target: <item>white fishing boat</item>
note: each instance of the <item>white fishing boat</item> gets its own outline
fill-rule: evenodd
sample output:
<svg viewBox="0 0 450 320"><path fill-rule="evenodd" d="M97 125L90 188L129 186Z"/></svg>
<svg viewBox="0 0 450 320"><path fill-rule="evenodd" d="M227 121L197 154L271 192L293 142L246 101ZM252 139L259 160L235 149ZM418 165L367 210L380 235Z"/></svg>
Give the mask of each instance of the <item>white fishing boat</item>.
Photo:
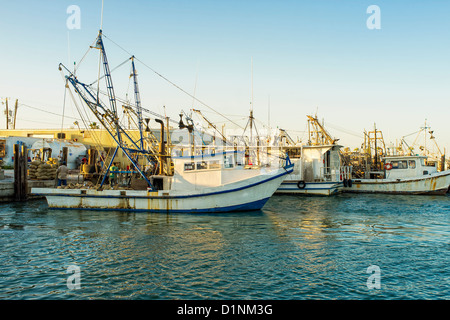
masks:
<svg viewBox="0 0 450 320"><path fill-rule="evenodd" d="M341 146L337 145L322 145L318 146L301 146L299 149L301 154L296 157L291 155L291 161L294 165L294 169L292 173L288 175L277 190L276 194L291 194L314 195L332 195L340 192L345 183L346 187L351 175L351 168L347 166L342 165L339 153Z"/></svg>
<svg viewBox="0 0 450 320"><path fill-rule="evenodd" d="M185 212L207 212L211 213L254 210L260 210L279 186L286 175L292 172L293 166L287 157L281 165L280 158L260 166L246 166L245 155L232 146L230 150L226 144L208 151L203 143L197 150L193 139L186 148L173 148L169 138L169 117L158 116L155 120L161 125L159 141L159 149L155 148L154 139L149 134L149 118L143 118L143 112L149 112L141 107L134 56L126 60L131 62L131 75L134 85L135 103L132 107L139 136L134 135L120 122L111 74L100 30L94 46L89 48L99 50L104 72L104 77L98 76L98 80L90 85L80 82L74 72L60 64L60 72L67 72L64 76L66 83L65 88L72 86L73 90L81 99L117 144L115 151L108 161L109 165L104 167L102 184L91 187L32 188L31 193L38 196L45 196L50 208L94 210L116 210L172 213ZM126 172L132 178L141 182L139 187L113 185L113 188L105 185L106 180L117 172L114 160L119 152L126 160L132 170ZM196 128L192 120L186 115L187 125L184 124L180 113L179 130L187 132L190 138L195 137ZM101 78L105 79L108 104L101 101L99 87L93 87ZM154 167L153 172L144 169ZM116 184L115 177L110 180Z"/></svg>
<svg viewBox="0 0 450 320"><path fill-rule="evenodd" d="M276 191L277 194L319 195L329 196L340 192L343 186L351 185L351 166L346 166L341 157L341 145L336 144L338 139L334 139L326 130L322 124L318 121L317 117L308 116L308 141L306 145L298 145L289 137L285 131L282 131L280 135L282 143L284 137L287 145L281 150L286 151L295 167L293 173L289 174Z"/></svg>
<svg viewBox="0 0 450 320"><path fill-rule="evenodd" d="M239 161L239 154L231 152L221 154L174 158L175 170L173 176L155 176L151 177L152 184L160 186L162 190L112 190L90 189L63 189L33 188L31 192L36 195L45 196L50 208L67 209L116 210L177 213L181 212L190 213L212 213L255 210L260 210L276 190L286 175L293 171L293 163L280 168L245 169Z"/></svg>
<svg viewBox="0 0 450 320"><path fill-rule="evenodd" d="M427 156L408 155L406 156L393 156L381 158L384 163L384 178L364 179L352 179L352 185L343 188L343 192L362 193L377 193L400 194L444 194L449 191L450 183L450 170L442 171L438 172L437 167L426 164Z"/></svg>

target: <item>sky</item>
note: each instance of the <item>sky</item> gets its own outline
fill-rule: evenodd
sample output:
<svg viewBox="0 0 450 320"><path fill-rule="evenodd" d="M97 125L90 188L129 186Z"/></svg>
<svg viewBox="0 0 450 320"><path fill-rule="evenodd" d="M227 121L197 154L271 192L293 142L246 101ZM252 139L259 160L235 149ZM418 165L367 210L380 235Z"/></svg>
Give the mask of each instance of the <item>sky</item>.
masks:
<svg viewBox="0 0 450 320"><path fill-rule="evenodd" d="M18 98L17 128L51 128L70 127L79 116L74 102L65 93L64 80L57 66L62 63L72 69L75 61L79 80L91 84L98 76L98 50L89 50L101 27L111 70L133 55L137 58L136 64L143 107L178 121L180 110L200 109L208 119L220 125L227 121L219 113L245 127L251 105L259 126L268 125L286 129L294 139L304 139L308 115L317 115L331 134L343 145L352 149L362 145L364 130L369 131L376 127L381 130L387 144L399 142L404 135L410 144L416 137L415 133L426 123L431 126L441 151L450 149L449 105L450 101L450 1L354 0L331 1L267 0L200 0L122 1L104 0L102 21L102 0L83 1L79 0L10 1L0 0L0 99L3 103L8 96L11 106ZM122 97L134 94L129 82L130 65L126 64L112 72L116 95ZM374 17L366 11L371 4L380 8L379 29L368 29L367 21ZM71 5L79 6L79 26L71 30L66 22L74 22L72 12L66 12ZM3 113L0 128L7 127ZM157 75L154 71L168 79L170 83ZM191 95L204 103L196 102ZM173 84L190 94L185 94Z"/></svg>

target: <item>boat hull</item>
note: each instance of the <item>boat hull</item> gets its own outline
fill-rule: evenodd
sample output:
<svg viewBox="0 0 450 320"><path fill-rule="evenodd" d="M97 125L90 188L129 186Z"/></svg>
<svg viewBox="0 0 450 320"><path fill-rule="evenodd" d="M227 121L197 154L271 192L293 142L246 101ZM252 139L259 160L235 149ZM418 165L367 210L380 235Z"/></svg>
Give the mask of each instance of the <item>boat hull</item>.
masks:
<svg viewBox="0 0 450 320"><path fill-rule="evenodd" d="M357 193L375 193L398 194L436 194L440 195L445 194L449 191L450 181L450 171L446 171L426 176L414 178L396 179L368 179L352 180L352 187L346 187L342 188L342 192Z"/></svg>
<svg viewBox="0 0 450 320"><path fill-rule="evenodd" d="M327 196L339 193L342 186L342 182L305 182L303 186L302 181L290 180L284 180L276 192L276 194L287 194L308 195L312 195Z"/></svg>
<svg viewBox="0 0 450 320"><path fill-rule="evenodd" d="M216 188L205 189L200 192L192 190L188 193L161 190L156 192L144 190L113 190L75 189L33 188L32 193L36 195L45 196L49 207L55 209L111 210L130 211L183 213L214 213L240 211L260 210L277 189L283 180L285 175L292 172L292 167L285 169L281 169L274 174L266 175L260 175L245 181L236 182L229 185Z"/></svg>

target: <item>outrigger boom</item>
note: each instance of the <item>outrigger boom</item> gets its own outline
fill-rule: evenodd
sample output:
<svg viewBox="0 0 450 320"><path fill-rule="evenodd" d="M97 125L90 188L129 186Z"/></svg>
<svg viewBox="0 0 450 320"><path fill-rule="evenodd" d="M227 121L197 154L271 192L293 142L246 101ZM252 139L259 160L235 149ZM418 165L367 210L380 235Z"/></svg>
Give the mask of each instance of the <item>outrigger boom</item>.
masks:
<svg viewBox="0 0 450 320"><path fill-rule="evenodd" d="M132 74L134 81L135 100L136 104L138 119L138 125L140 136L139 140L133 139L120 124L117 112L116 101L112 79L104 45L102 39L102 30L100 30L96 41L96 46L91 48L99 49L101 53L106 84L110 105L110 109L103 105L98 94L94 93L90 86L79 81L75 75L61 63L59 65L59 70L65 69L68 73L65 77L66 81L72 85L75 91L83 100L99 121L105 128L117 144L116 148L106 171L100 187L103 186L107 175L117 153L120 148L128 159L147 183L151 191L156 189L154 187L140 167L137 160L133 159L130 153L135 153L145 155L150 162L153 154L144 149L142 113L137 79L137 75L134 63L134 55L130 58L132 62ZM128 147L126 141L131 142L132 148Z"/></svg>

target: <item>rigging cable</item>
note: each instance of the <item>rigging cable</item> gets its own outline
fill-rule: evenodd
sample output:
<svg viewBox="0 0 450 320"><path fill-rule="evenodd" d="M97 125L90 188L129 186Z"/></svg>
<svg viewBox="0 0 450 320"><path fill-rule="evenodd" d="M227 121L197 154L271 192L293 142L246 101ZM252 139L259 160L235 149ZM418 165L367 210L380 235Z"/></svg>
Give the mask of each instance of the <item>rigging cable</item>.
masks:
<svg viewBox="0 0 450 320"><path fill-rule="evenodd" d="M96 43L96 39L92 44L87 50L79 62L74 66L74 70L73 74L75 75L77 70L79 67L81 63L87 55L89 52L94 46L92 46Z"/></svg>
<svg viewBox="0 0 450 320"><path fill-rule="evenodd" d="M26 107L43 112L50 114L56 115L57 116L62 117L65 115L63 115L49 111L35 107L33 107L29 105L23 103L19 103L19 106ZM64 116L67 118L71 118L76 120L80 120L80 118L72 117L68 116Z"/></svg>
<svg viewBox="0 0 450 320"><path fill-rule="evenodd" d="M150 70L157 75L190 97L216 113L223 117L237 126L242 129L244 128L235 122L216 110L197 98L193 95L189 93L182 88L177 85L155 70L146 64L146 63L139 59L135 57L135 59L141 63ZM128 54L132 55L132 54L115 42L104 34L102 35L109 40L121 49Z"/></svg>

